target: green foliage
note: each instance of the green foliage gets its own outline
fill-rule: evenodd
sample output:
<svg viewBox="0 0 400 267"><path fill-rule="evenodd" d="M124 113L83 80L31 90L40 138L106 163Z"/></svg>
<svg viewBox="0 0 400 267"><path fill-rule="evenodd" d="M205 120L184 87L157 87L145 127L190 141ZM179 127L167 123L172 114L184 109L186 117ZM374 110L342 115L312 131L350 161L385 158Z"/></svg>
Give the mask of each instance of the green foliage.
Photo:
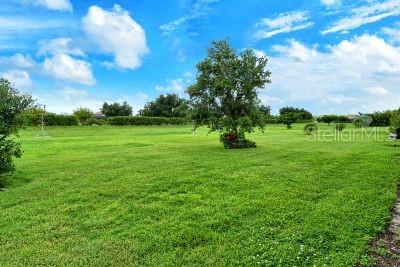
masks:
<svg viewBox="0 0 400 267"><path fill-rule="evenodd" d="M309 135L314 134L312 133L318 130L318 125L315 123L309 123L304 126L303 130L305 134Z"/></svg>
<svg viewBox="0 0 400 267"><path fill-rule="evenodd" d="M47 113L45 109L39 106L31 106L33 107L29 107L22 112L23 115L40 115L45 114Z"/></svg>
<svg viewBox="0 0 400 267"><path fill-rule="evenodd" d="M346 116L342 115L324 115L321 117L317 118L318 123L319 122L323 122L329 124L334 123L332 122L341 123L348 123L352 121Z"/></svg>
<svg viewBox="0 0 400 267"><path fill-rule="evenodd" d="M391 119L393 114L395 111L387 110L388 111L380 112L375 112L372 114L370 114L373 120L370 126L377 127L389 127L391 123Z"/></svg>
<svg viewBox="0 0 400 267"><path fill-rule="evenodd" d="M184 125L189 123L188 119L182 118L173 118L157 117L153 117L131 116L120 116L118 117L111 117L107 119L108 123L111 125L117 126L132 125Z"/></svg>
<svg viewBox="0 0 400 267"><path fill-rule="evenodd" d="M268 117L272 116L271 115L271 108L270 106L260 105L260 108L259 106L261 113L262 111L262 114Z"/></svg>
<svg viewBox="0 0 400 267"><path fill-rule="evenodd" d="M102 107L101 109L102 115L103 113L106 117L125 116L131 116L133 113L133 108L126 102L122 103L124 104L115 103L109 104L105 102Z"/></svg>
<svg viewBox="0 0 400 267"><path fill-rule="evenodd" d="M109 124L107 119L95 118L94 119L93 117L88 120L87 119L86 125L91 126L96 125L100 126Z"/></svg>
<svg viewBox="0 0 400 267"><path fill-rule="evenodd" d="M314 119L313 118L313 115L308 111L302 108L286 107L284 107L279 110L279 113L282 118L286 117L286 114L290 113L295 114L295 115L297 118L297 120L305 121Z"/></svg>
<svg viewBox="0 0 400 267"><path fill-rule="evenodd" d="M73 111L73 115L77 118L82 125L86 125L91 118L93 117L93 113L90 109L81 107L79 108L78 108Z"/></svg>
<svg viewBox="0 0 400 267"><path fill-rule="evenodd" d="M340 132L344 130L346 127L347 126L343 123L339 123L337 124L336 124L334 128L335 130Z"/></svg>
<svg viewBox="0 0 400 267"><path fill-rule="evenodd" d="M247 50L238 55L234 49L232 49L226 41L221 41L217 42L212 42L212 46L208 51L207 57L197 65L197 80L195 84L189 87L187 91L189 93L193 110L193 118L195 122L195 129L198 125L207 124L211 131L220 131L223 135L228 134L244 135L244 133L251 133L255 127L262 129L265 125L265 117L260 110L259 106L258 91L265 88L265 85L270 82L270 73L266 68L268 59L264 57L257 57L251 49Z"/></svg>
<svg viewBox="0 0 400 267"><path fill-rule="evenodd" d="M29 107L33 102L31 96L19 93L19 91L13 87L9 81L5 79L0 79L0 185L1 187L6 175L10 174L15 168L13 161L13 157L21 157L22 153L19 143L15 141L13 137L18 136L19 131L23 125L23 120L21 119L21 115L25 109Z"/></svg>
<svg viewBox="0 0 400 267"><path fill-rule="evenodd" d="M146 104L142 111L141 109L138 113L142 116L153 117L184 117L188 116L189 108L189 102L185 99L181 98L176 94L169 94L165 95L161 95L155 100Z"/></svg>
<svg viewBox="0 0 400 267"><path fill-rule="evenodd" d="M353 121L354 125L358 128L368 127L373 122L373 118L367 114L362 114L360 113Z"/></svg>
<svg viewBox="0 0 400 267"><path fill-rule="evenodd" d="M392 116L391 121L390 131L395 134L397 134L397 139L400 139L400 110L393 112Z"/></svg>
<svg viewBox="0 0 400 267"><path fill-rule="evenodd" d="M297 122L298 119L297 114L298 113L292 112L286 112L288 113L283 113L285 114L281 116L281 120L284 125L286 125L287 129L291 129L293 123Z"/></svg>
<svg viewBox="0 0 400 267"><path fill-rule="evenodd" d="M225 148L230 149L235 149L250 148L254 148L256 147L256 143L246 139L244 133L238 133L240 134L232 133L224 133L220 135L220 142L222 142Z"/></svg>
<svg viewBox="0 0 400 267"><path fill-rule="evenodd" d="M48 113L43 116L44 125L49 126L72 126L80 124L76 116L72 115L59 115L51 113ZM24 124L27 126L39 126L41 123L42 119L42 115L25 115L23 116L24 120Z"/></svg>

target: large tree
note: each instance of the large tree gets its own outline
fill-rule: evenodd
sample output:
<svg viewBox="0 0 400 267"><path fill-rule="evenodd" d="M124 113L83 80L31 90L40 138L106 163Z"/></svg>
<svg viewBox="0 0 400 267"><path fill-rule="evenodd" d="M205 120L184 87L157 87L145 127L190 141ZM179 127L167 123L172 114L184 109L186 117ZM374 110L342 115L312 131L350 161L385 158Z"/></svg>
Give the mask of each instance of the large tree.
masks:
<svg viewBox="0 0 400 267"><path fill-rule="evenodd" d="M207 124L211 131L221 131L221 141L224 143L225 147L236 148L255 146L255 144L245 139L245 132L250 133L257 127L262 129L265 125L265 117L260 110L260 102L258 96L258 91L264 88L269 81L270 73L266 68L268 61L266 57L257 57L253 51L249 49L239 54L225 41L214 41L209 49L207 57L197 65L197 82L193 85L189 87L187 91L190 96L195 122L195 127L203 123Z"/></svg>
<svg viewBox="0 0 400 267"><path fill-rule="evenodd" d="M147 103L143 109L139 111L140 116L159 117L184 117L188 115L189 107L188 100L181 98L175 94L168 94L164 95L160 95L158 98L151 102Z"/></svg>
<svg viewBox="0 0 400 267"><path fill-rule="evenodd" d="M125 116L131 116L133 113L133 108L126 102L122 103L124 104L115 103L109 104L106 102L105 102L102 107L101 109L102 115L103 113L106 117Z"/></svg>
<svg viewBox="0 0 400 267"><path fill-rule="evenodd" d="M284 107L279 110L280 115L282 118L286 117L287 114L291 114L293 115L294 113L298 120L311 120L313 119L313 115L308 111L303 108L285 107ZM290 116L292 115L288 115Z"/></svg>
<svg viewBox="0 0 400 267"><path fill-rule="evenodd" d="M34 102L29 95L19 93L7 79L0 79L0 187L6 175L10 174L14 169L13 158L21 156L22 152L19 144L14 137L17 136L20 129L23 125L23 121L21 117L22 112Z"/></svg>

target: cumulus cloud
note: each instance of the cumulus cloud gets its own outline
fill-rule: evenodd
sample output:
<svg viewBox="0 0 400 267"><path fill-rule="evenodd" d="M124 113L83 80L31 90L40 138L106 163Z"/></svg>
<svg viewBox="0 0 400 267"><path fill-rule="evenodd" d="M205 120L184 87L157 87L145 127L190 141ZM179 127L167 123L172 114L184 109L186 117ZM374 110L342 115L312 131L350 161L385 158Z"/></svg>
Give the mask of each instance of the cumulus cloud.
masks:
<svg viewBox="0 0 400 267"><path fill-rule="evenodd" d="M7 68L14 67L20 69L28 69L33 68L36 64L36 63L33 58L29 55L25 55L20 53L17 53L11 56L4 56L0 57L0 66L7 67Z"/></svg>
<svg viewBox="0 0 400 267"><path fill-rule="evenodd" d="M186 94L185 92L189 85L193 83L193 74L190 72L186 72L183 76L183 77L175 79L169 80L166 81L168 82L164 85L159 85L155 87L156 90L162 93L174 93L182 97Z"/></svg>
<svg viewBox="0 0 400 267"><path fill-rule="evenodd" d="M146 35L144 29L134 20L132 18L128 12L124 10L118 5L114 5L113 9L109 11L96 6L91 6L87 14L83 19L83 28L87 35L101 50L103 52L114 56L114 65L119 68L124 69L135 69L142 65L142 57L149 52L146 42Z"/></svg>
<svg viewBox="0 0 400 267"><path fill-rule="evenodd" d="M255 39L266 39L282 33L287 33L304 29L313 26L313 22L309 22L308 12L303 12L297 11L295 12L283 13L274 18L265 18L260 21L256 26L258 29L254 35Z"/></svg>
<svg viewBox="0 0 400 267"><path fill-rule="evenodd" d="M326 29L320 32L323 34L334 33L338 32L345 33L366 24L374 23L388 17L400 15L400 0L387 0L383 1L367 1L367 4L359 7L349 9L351 13L345 17L340 19L332 25Z"/></svg>
<svg viewBox="0 0 400 267"><path fill-rule="evenodd" d="M33 84L33 83L28 72L23 70L11 70L1 73L0 72L0 77L8 80L12 83L13 83L15 87L22 90L31 88Z"/></svg>
<svg viewBox="0 0 400 267"><path fill-rule="evenodd" d="M261 90L261 97L276 97L284 100L286 104L293 105L312 102L316 112L356 113L360 111L367 112L390 108L398 108L400 97L398 86L400 82L400 47L395 46L375 36L369 35L363 35L350 40L343 41L334 46L327 47L324 52L318 50L316 46L307 46L293 39L286 45L275 46L271 52L274 56L269 56L269 67L272 72L272 84L268 85L266 90Z"/></svg>
<svg viewBox="0 0 400 267"><path fill-rule="evenodd" d="M39 50L38 55L50 56L45 58L43 65L43 68L46 73L57 79L74 82L76 82L87 85L93 85L95 81L92 71L91 64L82 59L73 56L78 56L82 57L85 56L84 52L74 45L73 40L66 38L59 38L43 42L42 42Z"/></svg>

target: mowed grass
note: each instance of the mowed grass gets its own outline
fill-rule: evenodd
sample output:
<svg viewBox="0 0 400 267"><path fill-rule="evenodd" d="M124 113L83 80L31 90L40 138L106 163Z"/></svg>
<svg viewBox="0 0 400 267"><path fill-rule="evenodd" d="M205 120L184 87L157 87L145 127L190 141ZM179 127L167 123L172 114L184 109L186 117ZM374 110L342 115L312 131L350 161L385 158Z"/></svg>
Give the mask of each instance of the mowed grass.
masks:
<svg viewBox="0 0 400 267"><path fill-rule="evenodd" d="M218 141L218 134L208 134L205 128L193 134L189 126L175 127L62 127L46 128L50 138L36 138L39 129L31 127L21 132L21 141L25 152L23 158L17 161L18 172L0 196L0 266L57 265L93 265L97 266L150 265L262 265L302 266L307 265L350 266L365 261L371 239L381 232L390 218L390 208L395 203L399 169L400 149L387 142L361 139L357 134L354 142L331 142L311 141L302 131L303 125L295 125L294 130L287 130L281 125L267 126L265 133L257 132L248 137L258 143L258 149L225 150ZM386 139L385 129L380 129L380 139Z"/></svg>

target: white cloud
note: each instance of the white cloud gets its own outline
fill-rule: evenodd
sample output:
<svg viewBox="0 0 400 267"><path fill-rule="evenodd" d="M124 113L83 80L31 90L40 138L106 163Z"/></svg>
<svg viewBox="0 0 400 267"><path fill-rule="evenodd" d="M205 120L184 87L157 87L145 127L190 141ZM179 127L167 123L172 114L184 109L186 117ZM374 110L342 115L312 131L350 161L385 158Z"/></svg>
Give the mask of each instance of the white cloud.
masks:
<svg viewBox="0 0 400 267"><path fill-rule="evenodd" d="M12 83L13 83L15 87L21 90L28 89L32 87L33 83L28 72L27 71L17 70L12 70L1 73L0 72L0 77L8 80Z"/></svg>
<svg viewBox="0 0 400 267"><path fill-rule="evenodd" d="M218 0L195 0L192 5L191 5L187 15L160 26L159 29L162 31L163 35L169 35L181 28L184 24L194 20L199 19L205 18L210 14L212 10L211 5L220 1Z"/></svg>
<svg viewBox="0 0 400 267"><path fill-rule="evenodd" d="M15 2L25 5L34 5L42 7L53 10L62 11L72 12L73 11L73 7L70 1L71 0L12 0Z"/></svg>
<svg viewBox="0 0 400 267"><path fill-rule="evenodd" d="M194 81L193 82L194 76L194 74L190 72L187 72L183 74L182 78L173 79L171 80L167 80L167 83L164 85L159 85L155 87L156 90L162 93L174 93L180 96L181 97L185 97L186 95L186 90Z"/></svg>
<svg viewBox="0 0 400 267"><path fill-rule="evenodd" d="M59 54L50 58L46 58L44 62L44 70L54 78L74 82L78 82L87 85L94 85L95 81L90 63L83 60L73 58L69 55L65 54Z"/></svg>
<svg viewBox="0 0 400 267"><path fill-rule="evenodd" d="M95 84L95 80L92 71L91 64L84 60L73 56L83 57L85 55L83 51L74 45L73 41L68 38L60 38L56 39L50 40L41 43L41 46L37 55L51 56L44 59L43 68L46 73L57 79L89 85Z"/></svg>
<svg viewBox="0 0 400 267"><path fill-rule="evenodd" d="M400 28L383 28L383 33L388 36L390 41L394 43L400 43ZM399 24L398 25L399 27Z"/></svg>
<svg viewBox="0 0 400 267"><path fill-rule="evenodd" d="M371 94L382 95L386 95L390 93L384 88L382 87L370 87L363 90L366 92Z"/></svg>
<svg viewBox="0 0 400 267"><path fill-rule="evenodd" d="M33 68L36 64L36 63L30 55L26 55L19 53L17 53L13 55L8 57L0 57L0 66L3 66L8 68L13 67L21 69L26 69Z"/></svg>
<svg viewBox="0 0 400 267"><path fill-rule="evenodd" d="M381 20L388 17L400 15L400 0L386 0L381 2L373 1L368 1L368 4L354 8L350 9L350 15L339 20L329 27L321 32L323 34L334 33L338 32L345 33L351 30L359 27L363 25L373 23Z"/></svg>
<svg viewBox="0 0 400 267"><path fill-rule="evenodd" d="M84 56L85 54L80 48L76 46L72 40L73 39L67 38L58 38L56 39L48 40L40 42L40 47L38 53L38 55L50 55L63 54L67 54L77 56Z"/></svg>
<svg viewBox="0 0 400 267"><path fill-rule="evenodd" d="M400 101L400 91L398 87L400 83L400 47L395 46L375 36L365 35L349 40L343 41L337 45L328 47L325 52L321 52L315 46L310 47L293 40L286 45L273 47L274 56L269 56L269 67L272 73L272 84L267 85L266 90L261 90L261 98L274 97L284 100L285 104L298 105L312 105L317 113L327 113L331 112L342 113L371 112L377 110L392 108L398 108Z"/></svg>
<svg viewBox="0 0 400 267"><path fill-rule="evenodd" d="M83 26L84 30L88 36L94 43L98 45L102 52L114 55L114 62L115 66L124 69L135 69L142 65L142 57L149 52L146 42L146 34L142 27L135 21L132 18L128 12L124 10L118 5L114 5L113 9L110 11L105 10L97 6L91 6L87 14L83 19Z"/></svg>
<svg viewBox="0 0 400 267"><path fill-rule="evenodd" d="M0 16L0 32L6 32L10 31L15 32L25 32L50 29L66 27L67 26L71 27L75 27L73 22L61 19L56 19L42 20L42 21L25 17L20 17L16 16L10 17Z"/></svg>
<svg viewBox="0 0 400 267"><path fill-rule="evenodd" d="M88 92L83 90L80 90L69 87L66 87L61 90L61 92L62 94L67 101L75 101L84 98L88 96Z"/></svg>
<svg viewBox="0 0 400 267"><path fill-rule="evenodd" d="M321 0L321 3L328 6L336 5L340 3L342 1L340 0Z"/></svg>
<svg viewBox="0 0 400 267"><path fill-rule="evenodd" d="M309 22L308 12L303 12L297 11L295 12L283 13L272 19L268 18L263 19L256 25L259 30L253 35L257 39L265 39L269 38L278 34L287 33L304 29L313 26L313 22Z"/></svg>

